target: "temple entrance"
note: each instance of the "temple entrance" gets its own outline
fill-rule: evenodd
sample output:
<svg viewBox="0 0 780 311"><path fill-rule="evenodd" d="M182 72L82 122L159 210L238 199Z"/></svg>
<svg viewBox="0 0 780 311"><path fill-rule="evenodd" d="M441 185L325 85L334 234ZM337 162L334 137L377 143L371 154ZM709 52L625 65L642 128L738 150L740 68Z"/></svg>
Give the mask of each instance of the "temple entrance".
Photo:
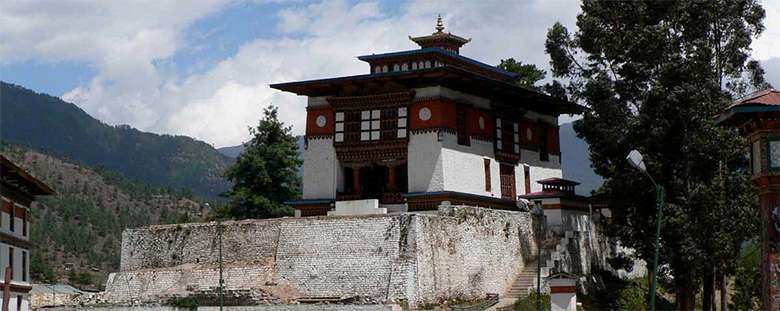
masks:
<svg viewBox="0 0 780 311"><path fill-rule="evenodd" d="M403 198L402 193L407 192L407 167L406 163L395 165L390 165L374 164L357 167L348 167L344 168L344 191L338 195L338 200L377 199L384 204L390 204L403 203Z"/></svg>

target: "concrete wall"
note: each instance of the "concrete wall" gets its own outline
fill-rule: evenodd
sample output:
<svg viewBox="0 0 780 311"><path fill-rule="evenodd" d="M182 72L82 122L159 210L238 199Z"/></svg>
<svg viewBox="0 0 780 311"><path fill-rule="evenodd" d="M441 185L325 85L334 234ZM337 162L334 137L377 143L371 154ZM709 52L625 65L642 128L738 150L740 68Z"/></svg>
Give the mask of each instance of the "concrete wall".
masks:
<svg viewBox="0 0 780 311"><path fill-rule="evenodd" d="M303 186L303 199L332 199L336 197L337 177L337 173L339 167L332 138L310 138L304 151Z"/></svg>
<svg viewBox="0 0 780 311"><path fill-rule="evenodd" d="M399 214L395 215L293 218L231 222L226 222L223 236L226 290L255 289L275 299L294 299L302 297L367 297L376 301L398 302L406 299L410 305L438 302L443 299L480 297L487 293L503 293L523 266L524 259L536 252L529 213L500 211L469 207L442 207L439 215ZM106 285L105 298L113 302L159 300L172 295L181 296L201 291L213 291L218 285L216 227L214 223L160 226L127 230L123 233L121 271L111 275Z"/></svg>

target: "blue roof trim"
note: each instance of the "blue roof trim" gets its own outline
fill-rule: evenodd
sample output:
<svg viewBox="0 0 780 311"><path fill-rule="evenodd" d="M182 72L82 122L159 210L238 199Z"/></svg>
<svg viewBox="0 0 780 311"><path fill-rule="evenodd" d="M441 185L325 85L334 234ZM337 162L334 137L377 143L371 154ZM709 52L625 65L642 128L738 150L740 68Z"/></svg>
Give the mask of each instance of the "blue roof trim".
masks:
<svg viewBox="0 0 780 311"><path fill-rule="evenodd" d="M426 48L411 50L378 54L365 55L356 57L360 60L367 61L390 57L422 54L429 53L434 53L441 54L458 59L501 74L505 75L509 77L516 78L518 74L507 71L497 67L486 64L481 62L461 55L445 49L432 47L430 48Z"/></svg>
<svg viewBox="0 0 780 311"><path fill-rule="evenodd" d="M764 112L780 112L780 106L776 105L767 105L753 104L751 105L740 105L729 108L723 113L717 116L715 122L718 125L722 124L739 114L744 114Z"/></svg>

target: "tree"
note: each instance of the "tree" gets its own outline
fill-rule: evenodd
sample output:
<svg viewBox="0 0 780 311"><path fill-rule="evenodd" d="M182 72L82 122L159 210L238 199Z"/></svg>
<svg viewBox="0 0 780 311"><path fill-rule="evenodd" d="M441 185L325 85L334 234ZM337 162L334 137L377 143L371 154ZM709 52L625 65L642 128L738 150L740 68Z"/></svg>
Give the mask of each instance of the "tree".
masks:
<svg viewBox="0 0 780 311"><path fill-rule="evenodd" d="M546 93L550 96L563 99L568 100L565 89L559 81L554 81L541 86L535 85L546 77L546 72L533 64L523 64L522 61L517 61L512 58L501 61L498 67L504 70L514 73L518 75L514 82L517 86L531 90Z"/></svg>
<svg viewBox="0 0 780 311"><path fill-rule="evenodd" d="M540 69L535 64L523 64L522 61L516 61L513 57L505 60L501 60L498 66L500 68L507 71L518 74L518 78L513 82L517 85L524 88L532 90L541 90L535 84L539 81L545 78L546 74L544 70Z"/></svg>
<svg viewBox="0 0 780 311"><path fill-rule="evenodd" d="M257 127L249 129L252 139L244 144L245 150L238 157L236 163L229 167L226 172L227 179L234 183L233 188L225 193L230 199L230 216L240 219L249 218L269 218L287 216L292 215L292 209L283 203L298 197L300 186L300 179L298 175L298 168L302 162L299 158L296 139L291 133L291 129L278 120L278 108L273 105L264 110L264 117L259 122Z"/></svg>
<svg viewBox="0 0 780 311"><path fill-rule="evenodd" d="M606 180L599 191L606 198L613 212L612 224L605 232L637 251L638 257L652 264L656 220L653 188L649 180L627 164L625 157L631 149L637 149L644 154L649 173L666 188L666 206L664 210L660 264L667 264L674 280L678 309L693 310L696 290L705 279L704 307L708 309L714 289L713 274L733 273L738 243L757 233L758 218L753 205L755 201L746 171L745 142L734 129L718 127L712 121L735 97L745 93L747 89L763 87L762 71L756 62L749 61L751 39L763 31L764 12L757 0L731 1L727 0L664 2L646 1L583 1L577 20L578 31L572 35L558 22L548 30L546 45L554 77L568 79L568 95L591 108L573 126L580 137L589 142L592 167Z"/></svg>

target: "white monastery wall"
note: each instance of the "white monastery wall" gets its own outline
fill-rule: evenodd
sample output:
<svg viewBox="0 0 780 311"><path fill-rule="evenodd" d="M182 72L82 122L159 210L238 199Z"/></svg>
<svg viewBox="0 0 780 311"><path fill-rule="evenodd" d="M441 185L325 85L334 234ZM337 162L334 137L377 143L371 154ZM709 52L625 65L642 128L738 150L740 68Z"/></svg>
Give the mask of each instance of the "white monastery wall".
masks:
<svg viewBox="0 0 780 311"><path fill-rule="evenodd" d="M530 214L459 206L442 206L438 215L399 214L391 215L289 218L269 220L231 221L224 223L223 252L225 259L226 290L232 291L251 289L272 294L282 290L294 297L366 297L379 302L398 302L405 300L412 306L436 302L442 299L483 297L486 293L504 293L529 256L536 253ZM215 291L218 283L216 229L215 223L158 226L127 230L123 233L121 272L112 274L107 282L105 296L111 302L159 300L172 295L183 296L204 291Z"/></svg>
<svg viewBox="0 0 780 311"><path fill-rule="evenodd" d="M439 141L437 132L423 132L425 133L410 134L408 146L408 169L408 189L410 193L417 192L429 192L442 191L444 188L444 174L442 148L442 143Z"/></svg>
<svg viewBox="0 0 780 311"><path fill-rule="evenodd" d="M338 186L337 173L339 167L332 138L310 138L304 151L303 186L303 199L331 199L336 197L336 187Z"/></svg>
<svg viewBox="0 0 780 311"><path fill-rule="evenodd" d="M440 134L442 137L442 155L444 171L444 190L460 192L501 198L500 188L499 164L494 160L493 142L474 139L471 140L471 146L466 146L457 144L457 136L453 134L444 132ZM491 159L491 192L485 191L484 161L485 157Z"/></svg>

